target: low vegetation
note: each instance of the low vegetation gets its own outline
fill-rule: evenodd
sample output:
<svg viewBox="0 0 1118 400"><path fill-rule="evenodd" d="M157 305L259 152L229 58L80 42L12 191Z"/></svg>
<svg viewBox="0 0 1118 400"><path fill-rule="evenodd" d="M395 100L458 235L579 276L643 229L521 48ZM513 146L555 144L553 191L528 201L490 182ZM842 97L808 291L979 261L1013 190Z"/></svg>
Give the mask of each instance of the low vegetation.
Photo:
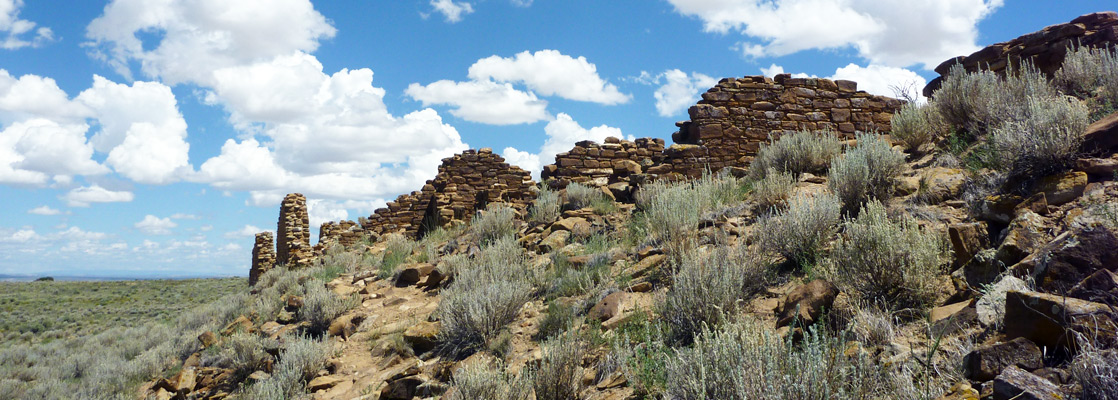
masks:
<svg viewBox="0 0 1118 400"><path fill-rule="evenodd" d="M890 144L879 135L873 134L858 134L856 146L846 150L844 154L833 162L829 172L827 184L832 193L836 194L843 204L843 210L847 213L856 212L866 201L874 199L887 202L892 196L896 178L900 173L904 165L904 156L892 148Z"/></svg>
<svg viewBox="0 0 1118 400"><path fill-rule="evenodd" d="M815 264L824 246L831 241L837 230L841 215L841 204L835 195L828 193L816 195L799 195L790 201L787 209L758 220L756 227L756 241L760 249L769 253L780 255L797 266L800 270L806 270Z"/></svg>
<svg viewBox="0 0 1118 400"><path fill-rule="evenodd" d="M793 133L784 135L768 144L762 144L755 159L750 165L750 174L753 179L760 179L768 175L770 171L786 172L797 176L803 173L818 173L825 172L833 159L841 153L842 146L835 132L827 131L798 131Z"/></svg>

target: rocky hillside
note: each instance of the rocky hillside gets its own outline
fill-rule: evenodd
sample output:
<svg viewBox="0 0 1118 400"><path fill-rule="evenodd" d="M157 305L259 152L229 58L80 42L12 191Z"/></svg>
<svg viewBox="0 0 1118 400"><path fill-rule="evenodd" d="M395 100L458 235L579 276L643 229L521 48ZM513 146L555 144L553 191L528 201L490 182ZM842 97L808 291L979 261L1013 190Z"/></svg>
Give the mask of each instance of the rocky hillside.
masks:
<svg viewBox="0 0 1118 400"><path fill-rule="evenodd" d="M489 150L469 151L445 160L436 178L366 219L324 224L318 245L311 247L304 198L295 193L283 201L276 238L261 234L254 249L251 294L240 313L220 314L171 360L161 376L142 385L140 395L152 398L479 399L854 399L1118 399L1118 75L1118 55L1105 38L1118 32L1118 13L1098 13L1003 44L1006 63L957 60L937 83L930 103L918 105L859 92L851 81L753 77L724 79L694 107L670 146L654 139L581 143L543 171L549 181L537 184Z"/></svg>

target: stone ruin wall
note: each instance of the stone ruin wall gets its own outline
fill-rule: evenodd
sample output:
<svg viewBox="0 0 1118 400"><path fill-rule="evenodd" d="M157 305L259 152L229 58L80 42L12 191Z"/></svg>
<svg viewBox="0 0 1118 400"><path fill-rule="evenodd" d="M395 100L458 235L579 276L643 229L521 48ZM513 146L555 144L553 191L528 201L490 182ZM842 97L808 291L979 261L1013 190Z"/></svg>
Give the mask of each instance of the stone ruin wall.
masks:
<svg viewBox="0 0 1118 400"><path fill-rule="evenodd" d="M366 220L363 227L365 231L380 235L396 232L401 232L413 239L422 235L425 223L429 226L442 226L454 221L468 222L476 212L490 203L505 203L519 210L524 210L536 197L535 184L528 172L506 163L504 159L487 148L479 150L468 150L443 160L435 179L427 181L422 190L403 195L378 210Z"/></svg>
<svg viewBox="0 0 1118 400"><path fill-rule="evenodd" d="M280 207L280 214L276 234L276 265L286 265L290 268L295 268L308 266L314 257L312 248L310 244L310 237L309 220L305 196L299 193L294 193L286 195Z"/></svg>
<svg viewBox="0 0 1118 400"><path fill-rule="evenodd" d="M356 222L348 220L344 220L335 222L331 221L322 223L320 227L318 243L314 247L314 251L316 255L321 255L335 245L339 245L344 248L350 248L360 242L366 236L362 227Z"/></svg>
<svg viewBox="0 0 1118 400"><path fill-rule="evenodd" d="M544 167L541 173L541 178L555 189L565 188L569 183L578 183L593 186L610 188L616 198L621 199L627 197L630 191L630 181L634 175L642 174L644 170L663 163L664 139L641 138L634 141L623 140L609 136L602 145L592 141L579 141L571 151L556 155L556 163Z"/></svg>
<svg viewBox="0 0 1118 400"><path fill-rule="evenodd" d="M273 240L273 234L269 232L256 233L255 242L252 252L252 263L249 278L249 284L254 285L262 274L273 268L276 264L276 255Z"/></svg>
<svg viewBox="0 0 1118 400"><path fill-rule="evenodd" d="M699 177L707 170L714 172L727 168L745 168L752 160L762 144L785 133L800 130L831 130L843 138L853 138L855 132L889 132L892 114L904 104L901 100L873 95L857 90L857 84L851 81L808 78L793 78L788 73L771 78L751 75L743 78L726 78L702 95L702 100L688 110L691 120L678 123L679 131L672 135L675 144L664 150L660 139L639 139L633 142L611 140L602 145L583 141L570 151L556 156L556 163L544 167L543 179L556 179L560 188L570 182L586 182L601 187L626 183L635 186L647 179L667 179L674 180ZM651 153L659 148L662 152L633 159L628 151L623 158L615 151L612 158L600 156L601 152L607 146L614 150L618 144L635 148L638 152ZM637 161L641 168L639 172L629 164L621 163L622 169L614 168L613 162L619 160Z"/></svg>
<svg viewBox="0 0 1118 400"><path fill-rule="evenodd" d="M940 75L923 89L924 96L931 97L955 64L961 64L967 71L972 72L982 69L1002 73L1011 67L1018 67L1023 59L1031 61L1040 71L1051 77L1061 66L1067 53L1067 48L1079 46L1113 48L1118 44L1118 14L1112 11L1087 14L1066 23L1049 26L1039 31L1024 35L1006 42L990 45L970 55L956 57L945 61L934 69Z"/></svg>

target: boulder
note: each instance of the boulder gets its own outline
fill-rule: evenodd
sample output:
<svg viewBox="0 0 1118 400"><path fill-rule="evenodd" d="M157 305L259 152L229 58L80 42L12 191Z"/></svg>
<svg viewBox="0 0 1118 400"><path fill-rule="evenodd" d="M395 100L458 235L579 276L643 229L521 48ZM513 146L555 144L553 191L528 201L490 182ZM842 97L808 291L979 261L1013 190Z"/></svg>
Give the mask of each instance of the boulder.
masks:
<svg viewBox="0 0 1118 400"><path fill-rule="evenodd" d="M626 293L624 292L614 292L604 297L603 299L593 306L587 315L591 319L603 322L617 316L621 308L621 304L625 301Z"/></svg>
<svg viewBox="0 0 1118 400"><path fill-rule="evenodd" d="M557 230L552 232L538 244L539 253L549 253L555 250L562 248L568 244L568 241L571 235L571 232L567 230Z"/></svg>
<svg viewBox="0 0 1118 400"><path fill-rule="evenodd" d="M553 232L557 230L565 230L575 234L586 233L590 232L591 225L585 218L579 217L571 217L562 219L552 224L551 228Z"/></svg>
<svg viewBox="0 0 1118 400"><path fill-rule="evenodd" d="M227 336L231 335L236 332L242 332L249 333L253 332L253 323L245 315L240 315L240 316L228 324L222 329L221 334Z"/></svg>
<svg viewBox="0 0 1118 400"><path fill-rule="evenodd" d="M358 325L363 321L364 317L356 314L347 314L334 319L329 325L326 332L331 336L336 336L344 338L350 337L356 330Z"/></svg>
<svg viewBox="0 0 1118 400"><path fill-rule="evenodd" d="M993 399L998 400L1062 400L1068 398L1061 393L1056 385L1046 380L1015 366L1010 366L994 379L993 392Z"/></svg>
<svg viewBox="0 0 1118 400"><path fill-rule="evenodd" d="M957 268L963 266L968 262L980 251L990 247L987 224L984 222L974 222L972 223L963 223L951 225L948 230L951 243L953 248L954 260L953 266Z"/></svg>
<svg viewBox="0 0 1118 400"><path fill-rule="evenodd" d="M1082 151L1089 154L1106 154L1115 152L1118 147L1118 113L1113 113L1089 125L1084 135L1084 140L1081 147Z"/></svg>
<svg viewBox="0 0 1118 400"><path fill-rule="evenodd" d="M217 343L218 339L216 335L211 331L205 331L198 336L197 339L201 345L202 349L207 348Z"/></svg>
<svg viewBox="0 0 1118 400"><path fill-rule="evenodd" d="M1016 267L1014 269L1031 270L1031 274L1036 280L1038 288L1054 293L1064 293L1083 280L1097 271L1107 269L1118 272L1118 234L1107 228L1100 226L1094 228L1077 230L1068 235L1063 235L1042 247L1028 266Z"/></svg>
<svg viewBox="0 0 1118 400"><path fill-rule="evenodd" d="M972 290L976 291L984 286L993 282L999 278L1003 272L1007 269L1005 264L997 258L997 251L994 249L985 249L977 253L964 265L952 274L953 279L961 280L966 284L966 288Z"/></svg>
<svg viewBox="0 0 1118 400"><path fill-rule="evenodd" d="M977 323L978 318L974 300L960 302L946 305L934 308L929 312L929 321L934 335L939 335L956 332L960 327Z"/></svg>
<svg viewBox="0 0 1118 400"><path fill-rule="evenodd" d="M1068 291L1068 296L1084 300L1108 304L1118 307L1118 274L1105 269L1100 269L1082 280Z"/></svg>
<svg viewBox="0 0 1118 400"><path fill-rule="evenodd" d="M653 254L644 258L631 267L626 270L626 273L633 278L639 278L646 275L662 264L663 262L667 260L667 256L662 254Z"/></svg>
<svg viewBox="0 0 1118 400"><path fill-rule="evenodd" d="M418 283L430 273L435 270L436 266L428 263L419 263L413 264L405 265L397 276L395 284L398 287L402 287L414 285Z"/></svg>
<svg viewBox="0 0 1118 400"><path fill-rule="evenodd" d="M183 369L171 380L173 383L173 390L178 393L183 394L188 393L194 389L197 383L197 370L193 367L188 367Z"/></svg>
<svg viewBox="0 0 1118 400"><path fill-rule="evenodd" d="M1084 158L1076 160L1076 170L1086 172L1087 174L1108 177L1118 172L1118 154L1115 154L1108 158Z"/></svg>
<svg viewBox="0 0 1118 400"><path fill-rule="evenodd" d="M324 390L332 388L345 380L345 379L334 376L319 376L311 380L307 385L307 390L312 393L320 390Z"/></svg>
<svg viewBox="0 0 1118 400"><path fill-rule="evenodd" d="M815 322L825 309L829 309L840 292L835 285L825 280L818 279L798 287L786 295L782 300L777 314L778 318L776 328L787 326L797 321L805 325L809 325Z"/></svg>
<svg viewBox="0 0 1118 400"><path fill-rule="evenodd" d="M995 284L988 287L984 294L976 303L976 312L981 323L985 326L992 326L1002 322L1005 312L1006 296L1009 291L1025 291L1029 290L1028 284L1024 281L1018 278L1011 276L1005 276Z"/></svg>
<svg viewBox="0 0 1118 400"><path fill-rule="evenodd" d="M1086 173L1081 171L1068 171L1063 173L1045 177L1039 180L1036 185L1036 193L1043 193L1048 205L1058 206L1072 201L1080 197L1083 193L1088 183L1088 178Z"/></svg>
<svg viewBox="0 0 1118 400"><path fill-rule="evenodd" d="M1104 346L1116 344L1118 337L1118 322L1111 308L1106 305L1073 298L1027 291L1009 291L1006 296L1005 305L1004 332L1008 338L1024 337L1041 346L1074 352L1077 347L1076 336L1083 335Z"/></svg>
<svg viewBox="0 0 1118 400"><path fill-rule="evenodd" d="M408 344L416 354L423 354L435 348L437 344L437 337L440 325L436 322L423 321L406 329L403 334L403 341Z"/></svg>
<svg viewBox="0 0 1118 400"><path fill-rule="evenodd" d="M995 378L1007 367L1014 366L1022 368L1028 371L1033 371L1044 367L1042 351L1037 345L1027 339L1018 337L1008 342L998 343L978 347L965 356L964 360L965 376L969 379L980 381L987 381Z"/></svg>
<svg viewBox="0 0 1118 400"><path fill-rule="evenodd" d="M946 200L957 198L962 191L962 187L967 182L967 177L965 171L959 169L939 167L934 167L925 170L921 175L920 181L921 195L924 199L933 203L937 203Z"/></svg>
<svg viewBox="0 0 1118 400"><path fill-rule="evenodd" d="M998 248L996 258L1006 265L1012 265L1020 261L1050 240L1051 236L1047 232L1047 224L1043 217L1033 212L1025 211L1016 217L1007 229L1004 240Z"/></svg>

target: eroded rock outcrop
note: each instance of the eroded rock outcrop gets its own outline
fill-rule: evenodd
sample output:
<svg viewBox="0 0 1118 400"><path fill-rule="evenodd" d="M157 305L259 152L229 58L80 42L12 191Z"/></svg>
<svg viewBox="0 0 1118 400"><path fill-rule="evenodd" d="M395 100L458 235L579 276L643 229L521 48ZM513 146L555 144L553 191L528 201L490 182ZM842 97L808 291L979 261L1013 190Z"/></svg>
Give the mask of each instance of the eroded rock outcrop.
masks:
<svg viewBox="0 0 1118 400"><path fill-rule="evenodd" d="M1118 44L1118 13L1111 11L1083 15L1067 23L1049 26L1039 31L1027 34L1011 40L991 45L969 55L956 57L945 61L934 69L940 75L926 86L923 91L923 95L931 97L940 86L943 78L949 74L953 65L960 64L968 71L986 70L1002 72L1011 66L1019 66L1022 60L1029 60L1041 71L1049 76L1059 69L1063 62L1069 47L1083 46L1090 47L1112 47Z"/></svg>

